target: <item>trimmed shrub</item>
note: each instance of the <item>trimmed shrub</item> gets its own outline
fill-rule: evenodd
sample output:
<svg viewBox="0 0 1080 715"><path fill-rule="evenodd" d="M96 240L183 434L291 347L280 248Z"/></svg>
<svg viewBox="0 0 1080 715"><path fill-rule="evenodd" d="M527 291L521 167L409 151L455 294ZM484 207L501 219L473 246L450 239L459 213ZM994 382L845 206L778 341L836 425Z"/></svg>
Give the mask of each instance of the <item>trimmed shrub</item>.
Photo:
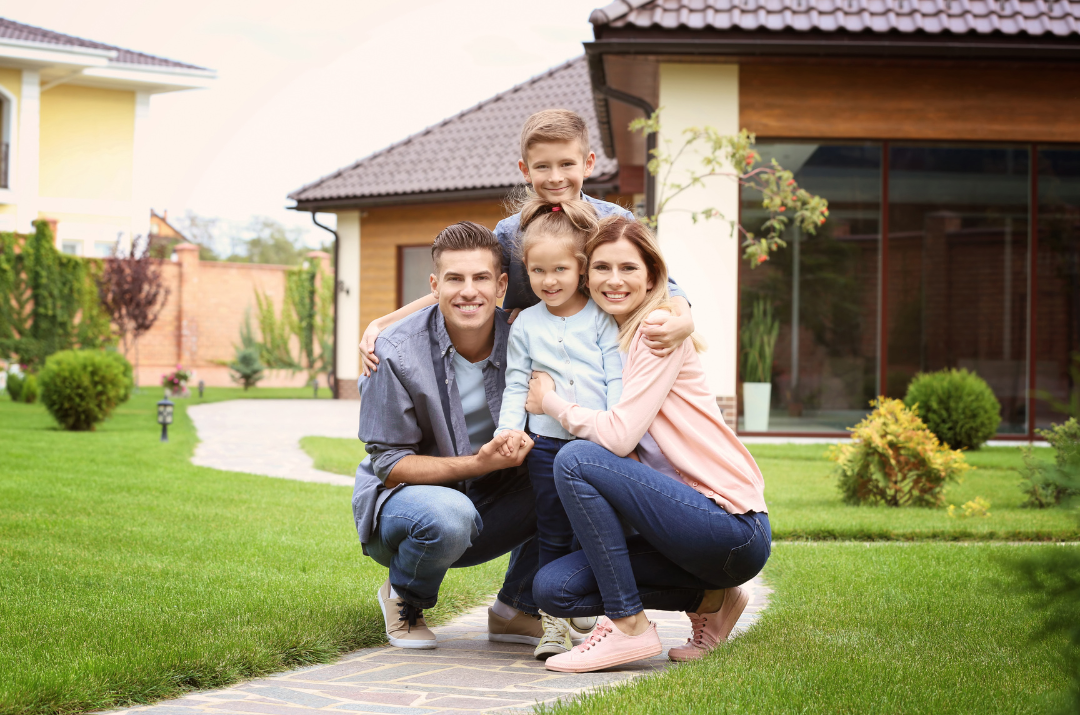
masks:
<svg viewBox="0 0 1080 715"><path fill-rule="evenodd" d="M930 373L918 373L910 383L903 401L908 408L916 409L921 418L938 439L954 449L977 449L994 436L1001 421L1001 406L986 381L976 374L965 369L953 368Z"/></svg>
<svg viewBox="0 0 1080 715"><path fill-rule="evenodd" d="M21 394L24 381L24 376L17 373L9 373L7 378L6 389L12 401L17 402L21 402Z"/></svg>
<svg viewBox="0 0 1080 715"><path fill-rule="evenodd" d="M131 396L134 385L134 371L131 363L121 354L114 349L106 349L102 354L107 358L115 362L123 372L126 379L124 387L117 404L121 404L127 401Z"/></svg>
<svg viewBox="0 0 1080 715"><path fill-rule="evenodd" d="M827 456L838 464L835 471L845 503L853 504L883 504L891 506L939 506L943 502L945 485L970 469L962 453L944 446L912 410L906 408L900 400L881 397L869 403L876 409L851 430L853 439L848 443L832 445Z"/></svg>
<svg viewBox="0 0 1080 715"><path fill-rule="evenodd" d="M1045 438L1055 450L1055 462L1053 466L1043 464L1036 460L1031 449L1024 449L1024 467L1019 470L1024 479L1021 486L1028 498L1022 506L1037 508L1046 508L1066 503L1074 497L1080 496L1080 425L1076 418L1070 418L1066 423L1051 426L1050 430L1036 430L1037 434Z"/></svg>
<svg viewBox="0 0 1080 715"><path fill-rule="evenodd" d="M20 392L19 401L28 404L32 404L36 402L40 393L38 377L33 374L26 374L23 378L23 380Z"/></svg>
<svg viewBox="0 0 1080 715"><path fill-rule="evenodd" d="M97 424L106 419L131 390L131 366L118 354L95 350L69 350L56 353L47 359L40 375L43 391L43 402L50 413L64 429L76 431L94 430Z"/></svg>
<svg viewBox="0 0 1080 715"><path fill-rule="evenodd" d="M264 377L264 367L259 356L259 347L248 347L237 351L235 361L229 365L231 379L235 382L242 385L245 391L254 386Z"/></svg>

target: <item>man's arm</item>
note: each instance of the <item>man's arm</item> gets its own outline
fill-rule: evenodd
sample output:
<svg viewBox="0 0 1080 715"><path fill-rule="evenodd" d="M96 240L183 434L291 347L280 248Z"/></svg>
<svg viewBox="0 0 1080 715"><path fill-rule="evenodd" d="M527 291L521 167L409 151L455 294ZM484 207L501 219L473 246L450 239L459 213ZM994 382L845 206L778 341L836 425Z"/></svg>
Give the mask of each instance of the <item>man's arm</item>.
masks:
<svg viewBox="0 0 1080 715"><path fill-rule="evenodd" d="M371 321L365 330L359 346L362 362L361 368L364 377L368 377L376 370L380 359L375 355L374 345L380 333L394 323L422 309L436 304L437 300L431 293L407 304L389 314Z"/></svg>
<svg viewBox="0 0 1080 715"><path fill-rule="evenodd" d="M385 481L385 487L391 488L399 484L426 485L439 485L453 483L470 479L503 469L520 466L533 446L533 441L523 431L511 430L502 433L483 446L476 455L461 457L436 457L413 455L401 458L392 469Z"/></svg>

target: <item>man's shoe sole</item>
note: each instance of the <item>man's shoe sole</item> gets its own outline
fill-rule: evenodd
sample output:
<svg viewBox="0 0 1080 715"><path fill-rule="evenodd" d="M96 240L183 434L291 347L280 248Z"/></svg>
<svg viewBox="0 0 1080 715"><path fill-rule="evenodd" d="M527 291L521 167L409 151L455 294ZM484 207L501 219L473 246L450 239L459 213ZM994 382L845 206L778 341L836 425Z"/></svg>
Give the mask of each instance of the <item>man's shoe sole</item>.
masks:
<svg viewBox="0 0 1080 715"><path fill-rule="evenodd" d="M488 632L488 640L494 642L511 643L538 646L541 639L540 637L533 637L517 634L495 634Z"/></svg>
<svg viewBox="0 0 1080 715"><path fill-rule="evenodd" d="M438 641L397 639L392 637L387 633L385 633L391 646L408 649L435 649ZM385 609L384 602L381 596L381 585L377 589L376 596L382 613L384 617L384 633L385 631L385 625L388 619Z"/></svg>

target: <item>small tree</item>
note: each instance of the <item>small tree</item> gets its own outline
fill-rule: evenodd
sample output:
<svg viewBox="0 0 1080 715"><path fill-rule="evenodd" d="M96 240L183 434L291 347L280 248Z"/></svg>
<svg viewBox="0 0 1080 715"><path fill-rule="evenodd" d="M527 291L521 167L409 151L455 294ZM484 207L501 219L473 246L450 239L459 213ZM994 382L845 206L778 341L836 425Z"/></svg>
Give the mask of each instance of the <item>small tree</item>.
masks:
<svg viewBox="0 0 1080 715"><path fill-rule="evenodd" d="M139 360L138 339L153 327L166 304L170 291L162 282L160 261L151 257L144 240L137 239L128 255L116 255L105 260L105 265L97 281L99 297L102 306L109 315L118 336L121 340L125 358L133 346L135 353L135 374L138 374Z"/></svg>
<svg viewBox="0 0 1080 715"><path fill-rule="evenodd" d="M248 347L237 350L234 362L229 365L231 379L235 382L242 385L245 391L254 386L263 379L264 367L259 358L259 351L257 347Z"/></svg>
<svg viewBox="0 0 1080 715"><path fill-rule="evenodd" d="M770 253L787 245L779 236L791 221L810 234L815 234L818 226L824 224L828 215L828 201L797 186L791 171L785 170L774 158L768 166L755 166L762 158L753 148L756 136L744 129L736 135L724 135L714 127L689 127L682 132L682 143L676 147L670 139L662 139L663 146L652 150L647 168L651 175L661 177L655 214L644 219L655 229L661 214L675 209L667 208L672 199L693 187L704 187L707 180L722 177L761 195L763 208L768 211L769 217L761 228L763 235L758 236L742 227L736 218L728 218L718 209L711 207L687 211L695 223L699 220L719 219L731 225L731 235L740 234L745 257L753 268L769 259ZM630 125L631 131L640 131L646 136L661 131L660 114L657 110L651 117L634 120ZM685 170L685 176L673 176L682 157L696 151L701 155L698 167Z"/></svg>

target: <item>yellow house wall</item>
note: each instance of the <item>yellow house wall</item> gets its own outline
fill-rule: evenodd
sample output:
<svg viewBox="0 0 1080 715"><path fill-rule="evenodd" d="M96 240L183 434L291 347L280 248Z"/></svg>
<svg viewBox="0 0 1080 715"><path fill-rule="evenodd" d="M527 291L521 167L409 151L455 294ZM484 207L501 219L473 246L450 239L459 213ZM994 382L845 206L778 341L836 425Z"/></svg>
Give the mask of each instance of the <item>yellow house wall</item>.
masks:
<svg viewBox="0 0 1080 715"><path fill-rule="evenodd" d="M41 94L39 196L70 199L130 201L132 197L135 118L135 92L64 85L60 85Z"/></svg>
<svg viewBox="0 0 1080 715"><path fill-rule="evenodd" d="M0 67L0 86L13 95L18 100L21 96L21 70L17 69Z"/></svg>

